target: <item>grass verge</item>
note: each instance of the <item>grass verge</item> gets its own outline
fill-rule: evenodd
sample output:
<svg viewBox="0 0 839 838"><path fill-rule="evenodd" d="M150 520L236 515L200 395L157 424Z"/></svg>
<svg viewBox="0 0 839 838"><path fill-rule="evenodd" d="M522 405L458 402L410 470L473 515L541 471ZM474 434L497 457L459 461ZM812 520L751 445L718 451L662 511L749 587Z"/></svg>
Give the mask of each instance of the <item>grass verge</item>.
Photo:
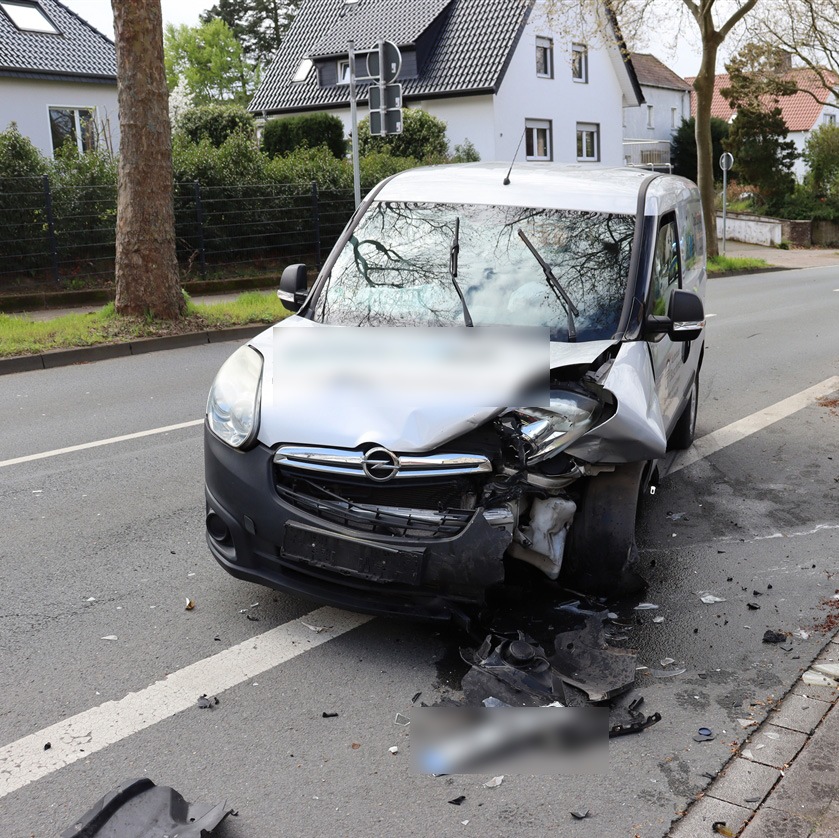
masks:
<svg viewBox="0 0 839 838"><path fill-rule="evenodd" d="M746 271L758 269L773 267L764 260L759 258L737 257L729 257L721 254L717 256L708 258L707 263L707 273L712 274L724 273L731 271Z"/></svg>
<svg viewBox="0 0 839 838"><path fill-rule="evenodd" d="M141 318L119 317L112 302L92 313L69 314L47 320L33 321L24 316L0 314L0 357L6 357L35 354L52 349L78 347L107 343L120 343L139 338L180 334L224 327L259 323L272 324L286 317L289 313L282 305L274 293L248 292L240 295L236 300L210 304L196 304L187 298L187 311L183 318L175 322Z"/></svg>

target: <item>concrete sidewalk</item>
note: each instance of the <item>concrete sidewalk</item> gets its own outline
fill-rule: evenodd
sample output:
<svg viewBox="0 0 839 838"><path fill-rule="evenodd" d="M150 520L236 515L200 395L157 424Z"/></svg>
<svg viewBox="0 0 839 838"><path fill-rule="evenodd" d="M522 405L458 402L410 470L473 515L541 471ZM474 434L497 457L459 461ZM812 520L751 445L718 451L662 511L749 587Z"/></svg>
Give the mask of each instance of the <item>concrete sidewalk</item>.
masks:
<svg viewBox="0 0 839 838"><path fill-rule="evenodd" d="M728 240L725 246L725 256L741 258L761 258L771 265L786 269L798 269L822 267L839 267L839 250L826 248L816 248L783 250L778 248L740 242ZM723 242L719 240L719 253L723 253Z"/></svg>
<svg viewBox="0 0 839 838"><path fill-rule="evenodd" d="M839 679L834 686L812 686L800 681L743 744L727 766L670 832L671 838L706 838L715 834L753 838L839 838ZM839 638L837 634L813 663L837 663L839 659Z"/></svg>

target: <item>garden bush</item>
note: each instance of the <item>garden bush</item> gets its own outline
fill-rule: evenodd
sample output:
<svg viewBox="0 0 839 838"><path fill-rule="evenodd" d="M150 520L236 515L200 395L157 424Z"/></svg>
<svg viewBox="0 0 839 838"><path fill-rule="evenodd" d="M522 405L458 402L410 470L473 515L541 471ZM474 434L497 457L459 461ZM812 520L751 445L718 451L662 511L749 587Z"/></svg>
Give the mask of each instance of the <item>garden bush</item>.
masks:
<svg viewBox="0 0 839 838"><path fill-rule="evenodd" d="M314 113L297 116L271 119L264 125L262 139L262 148L272 158L290 153L303 148L314 149L324 145L335 158L342 159L346 154L346 141L343 123L338 117L325 113Z"/></svg>
<svg viewBox="0 0 839 838"><path fill-rule="evenodd" d="M404 108L403 113L403 130L401 134L382 137L371 136L370 131L369 117L364 118L358 125L359 150L363 156L375 152L386 152L397 158L413 158L424 163L435 162L448 162L448 142L446 136L446 122L418 108Z"/></svg>
<svg viewBox="0 0 839 838"><path fill-rule="evenodd" d="M200 143L204 138L217 148L233 135L239 133L255 137L255 119L244 107L233 104L205 104L190 108L177 115L177 132L182 134L193 143Z"/></svg>

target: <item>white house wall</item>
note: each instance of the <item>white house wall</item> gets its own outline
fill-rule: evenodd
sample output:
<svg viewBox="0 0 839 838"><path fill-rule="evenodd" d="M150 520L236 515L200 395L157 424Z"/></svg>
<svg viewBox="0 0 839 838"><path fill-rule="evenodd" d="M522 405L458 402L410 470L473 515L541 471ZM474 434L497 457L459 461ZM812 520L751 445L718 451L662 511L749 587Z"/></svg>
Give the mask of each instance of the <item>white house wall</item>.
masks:
<svg viewBox="0 0 839 838"><path fill-rule="evenodd" d="M28 137L44 156L52 156L53 152L48 110L50 106L63 106L79 108L95 108L98 122L110 135L113 150L117 152L119 145L119 129L116 85L52 82L0 77L0 130L4 130L14 121L23 135Z"/></svg>
<svg viewBox="0 0 839 838"><path fill-rule="evenodd" d="M600 128L600 162L610 165L623 165L622 91L612 63L605 48L592 46L588 54L588 84L573 81L571 66L571 39L551 31L550 25L541 18L537 6L526 26L496 96L495 119L495 159L512 160L527 120L550 120L552 124L552 148L554 161L568 163L577 162L576 127L578 122L599 124ZM554 44L554 79L542 78L536 75L536 40L538 36L553 38ZM523 160L525 152L523 144L518 159Z"/></svg>
<svg viewBox="0 0 839 838"><path fill-rule="evenodd" d="M641 85L646 102L640 106L624 108L624 137L627 141L636 140L669 141L683 119L690 119L690 102L689 93L684 91ZM648 126L648 105L653 106L653 127ZM672 111L675 107L677 116L675 126L672 121Z"/></svg>

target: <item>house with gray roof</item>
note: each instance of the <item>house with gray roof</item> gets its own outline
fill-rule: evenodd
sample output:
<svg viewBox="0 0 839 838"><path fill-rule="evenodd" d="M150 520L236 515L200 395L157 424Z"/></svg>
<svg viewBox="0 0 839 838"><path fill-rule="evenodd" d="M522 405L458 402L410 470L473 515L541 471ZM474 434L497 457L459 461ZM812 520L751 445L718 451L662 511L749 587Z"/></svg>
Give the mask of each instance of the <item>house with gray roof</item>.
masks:
<svg viewBox="0 0 839 838"><path fill-rule="evenodd" d="M115 45L110 40L57 0L0 0L0 130L5 130L13 121L44 155L51 156L65 141L74 144L80 152L103 145L117 151L119 142Z"/></svg>
<svg viewBox="0 0 839 838"><path fill-rule="evenodd" d="M661 169L669 169L671 154L670 144L673 135L684 119L689 119L691 114L690 95L692 86L652 54L632 53L631 60L645 99L644 103L637 107L626 109L624 113L624 150L627 163Z"/></svg>
<svg viewBox="0 0 839 838"><path fill-rule="evenodd" d="M446 121L450 147L470 139L484 160L522 160L622 164L622 108L642 104L643 97L617 28L598 44L588 43L582 32L578 36L546 14L542 0L305 0L250 105L251 110L265 119L314 111L332 112L342 118L349 134L349 42L353 42L360 118L365 115L368 98L367 56L382 39L396 43L403 55L398 81L402 86L404 107L419 107Z"/></svg>

